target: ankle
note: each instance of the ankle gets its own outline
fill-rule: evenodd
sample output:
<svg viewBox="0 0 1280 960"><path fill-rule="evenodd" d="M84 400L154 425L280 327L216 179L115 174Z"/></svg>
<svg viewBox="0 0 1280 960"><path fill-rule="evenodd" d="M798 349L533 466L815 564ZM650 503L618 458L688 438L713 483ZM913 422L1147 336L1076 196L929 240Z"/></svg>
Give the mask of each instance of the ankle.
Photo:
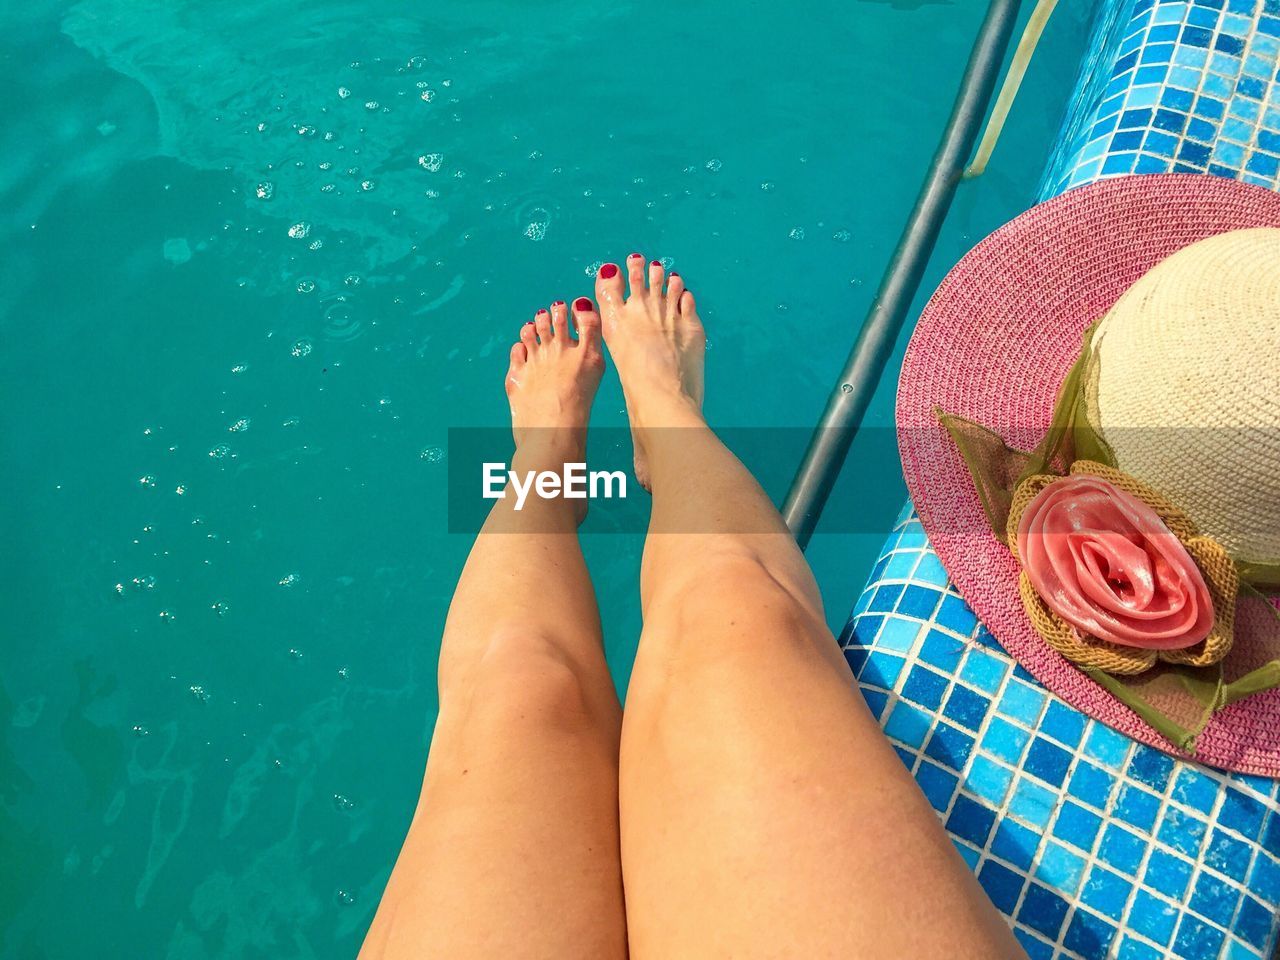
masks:
<svg viewBox="0 0 1280 960"><path fill-rule="evenodd" d="M705 419L698 404L680 388L652 389L629 391L626 392L628 414L633 428L641 431L665 428L684 428L705 426Z"/></svg>
<svg viewBox="0 0 1280 960"><path fill-rule="evenodd" d="M528 470L559 470L567 463L576 463L585 461L586 428L535 428L517 433L516 449L512 459L513 468Z"/></svg>

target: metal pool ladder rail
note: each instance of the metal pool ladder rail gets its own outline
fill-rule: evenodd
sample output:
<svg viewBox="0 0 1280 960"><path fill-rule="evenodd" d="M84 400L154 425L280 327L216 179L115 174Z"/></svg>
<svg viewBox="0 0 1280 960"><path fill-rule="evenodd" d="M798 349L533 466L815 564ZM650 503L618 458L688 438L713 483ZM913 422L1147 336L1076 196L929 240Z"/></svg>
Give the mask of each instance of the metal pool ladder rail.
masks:
<svg viewBox="0 0 1280 960"><path fill-rule="evenodd" d="M1019 11L1020 0L991 0L971 53L952 112L916 202L871 307L809 443L782 508L783 518L802 548L807 545L856 434L915 295L983 121Z"/></svg>

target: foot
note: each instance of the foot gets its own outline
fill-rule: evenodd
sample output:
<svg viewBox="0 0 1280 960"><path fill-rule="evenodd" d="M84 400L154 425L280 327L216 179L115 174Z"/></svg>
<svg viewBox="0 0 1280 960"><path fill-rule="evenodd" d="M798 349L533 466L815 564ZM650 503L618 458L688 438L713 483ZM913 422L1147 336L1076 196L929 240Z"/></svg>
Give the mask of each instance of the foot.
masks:
<svg viewBox="0 0 1280 960"><path fill-rule="evenodd" d="M601 310L604 339L618 369L632 426L635 476L645 489L651 489L650 473L642 436L647 429L688 425L691 414L700 423L704 389L705 332L697 315L695 299L676 272L667 276L659 261L647 263L640 254L632 254L626 261L626 282L616 264L605 264L598 273L596 291Z"/></svg>
<svg viewBox="0 0 1280 960"><path fill-rule="evenodd" d="M520 470L559 469L567 462L583 462L590 409L602 377L604 361L601 343L601 319L590 300L581 297L573 306L572 317L566 304L559 300L523 326L517 343L512 346L505 384L511 410L513 432L516 447L512 468ZM585 501L566 501L585 512Z"/></svg>

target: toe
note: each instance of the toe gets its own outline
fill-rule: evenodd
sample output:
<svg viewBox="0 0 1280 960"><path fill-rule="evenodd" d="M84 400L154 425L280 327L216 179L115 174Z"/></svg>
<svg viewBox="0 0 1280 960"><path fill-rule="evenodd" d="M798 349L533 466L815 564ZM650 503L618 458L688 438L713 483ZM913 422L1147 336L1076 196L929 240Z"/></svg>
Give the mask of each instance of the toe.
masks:
<svg viewBox="0 0 1280 960"><path fill-rule="evenodd" d="M664 282L664 269L662 263L657 260L652 260L648 266L648 275L649 289L658 295L662 294Z"/></svg>
<svg viewBox="0 0 1280 960"><path fill-rule="evenodd" d="M616 264L606 263L599 269L596 285L597 300L603 310L619 307L623 304L624 281Z"/></svg>
<svg viewBox="0 0 1280 960"><path fill-rule="evenodd" d="M517 371L527 362L528 354L525 346L522 342L518 342L512 345L510 352L510 373L514 374Z"/></svg>
<svg viewBox="0 0 1280 960"><path fill-rule="evenodd" d="M551 316L547 310L543 309L536 314L534 322L538 338L541 344L551 344L554 335L552 327Z"/></svg>
<svg viewBox="0 0 1280 960"><path fill-rule="evenodd" d="M572 345L572 337L566 304L562 301L555 301L550 308L553 335L557 343L567 346Z"/></svg>
<svg viewBox="0 0 1280 960"><path fill-rule="evenodd" d="M584 347L588 347L598 345L601 329L601 318L594 305L590 299L583 297L577 299L573 306L574 321L577 329L579 342Z"/></svg>
<svg viewBox="0 0 1280 960"><path fill-rule="evenodd" d="M680 297L679 308L681 315L696 321L697 319L695 298L692 291L686 289Z"/></svg>
<svg viewBox="0 0 1280 960"><path fill-rule="evenodd" d="M529 321L522 326L519 335L521 344L526 350L526 359L533 354L537 341L536 327L534 321Z"/></svg>
<svg viewBox="0 0 1280 960"><path fill-rule="evenodd" d="M647 291L645 261L643 255L639 253L631 253L626 262L629 287L629 299L644 295Z"/></svg>
<svg viewBox="0 0 1280 960"><path fill-rule="evenodd" d="M684 285L683 280L678 273L673 271L667 279L667 287L666 300L668 317L673 317L679 312L682 295L684 291Z"/></svg>

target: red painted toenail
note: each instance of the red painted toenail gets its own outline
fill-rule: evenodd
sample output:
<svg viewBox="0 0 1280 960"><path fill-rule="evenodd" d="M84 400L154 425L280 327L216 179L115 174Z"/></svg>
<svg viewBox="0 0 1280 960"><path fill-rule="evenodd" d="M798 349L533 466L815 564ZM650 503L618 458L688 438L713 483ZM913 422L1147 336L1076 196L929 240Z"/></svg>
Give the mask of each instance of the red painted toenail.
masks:
<svg viewBox="0 0 1280 960"><path fill-rule="evenodd" d="M600 268L599 275L602 279L611 279L618 274L618 267L611 263L606 263Z"/></svg>
<svg viewBox="0 0 1280 960"><path fill-rule="evenodd" d="M557 300L557 301L553 302L553 307L565 306L565 302Z"/></svg>
<svg viewBox="0 0 1280 960"><path fill-rule="evenodd" d="M653 260L655 261L651 261L651 266L656 267L661 267L661 262L657 260Z"/></svg>
<svg viewBox="0 0 1280 960"><path fill-rule="evenodd" d="M587 298L583 297L576 300L573 307L580 312L588 312L592 310L593 306L592 301Z"/></svg>
<svg viewBox="0 0 1280 960"><path fill-rule="evenodd" d="M545 309L539 309L537 313L539 316L548 314L548 311Z"/></svg>
<svg viewBox="0 0 1280 960"><path fill-rule="evenodd" d="M633 253L629 255L629 259L638 259L642 258L642 254L637 252L633 252Z"/></svg>
<svg viewBox="0 0 1280 960"><path fill-rule="evenodd" d="M674 271L672 271L670 275L670 277L674 278L680 276L678 272Z"/></svg>

